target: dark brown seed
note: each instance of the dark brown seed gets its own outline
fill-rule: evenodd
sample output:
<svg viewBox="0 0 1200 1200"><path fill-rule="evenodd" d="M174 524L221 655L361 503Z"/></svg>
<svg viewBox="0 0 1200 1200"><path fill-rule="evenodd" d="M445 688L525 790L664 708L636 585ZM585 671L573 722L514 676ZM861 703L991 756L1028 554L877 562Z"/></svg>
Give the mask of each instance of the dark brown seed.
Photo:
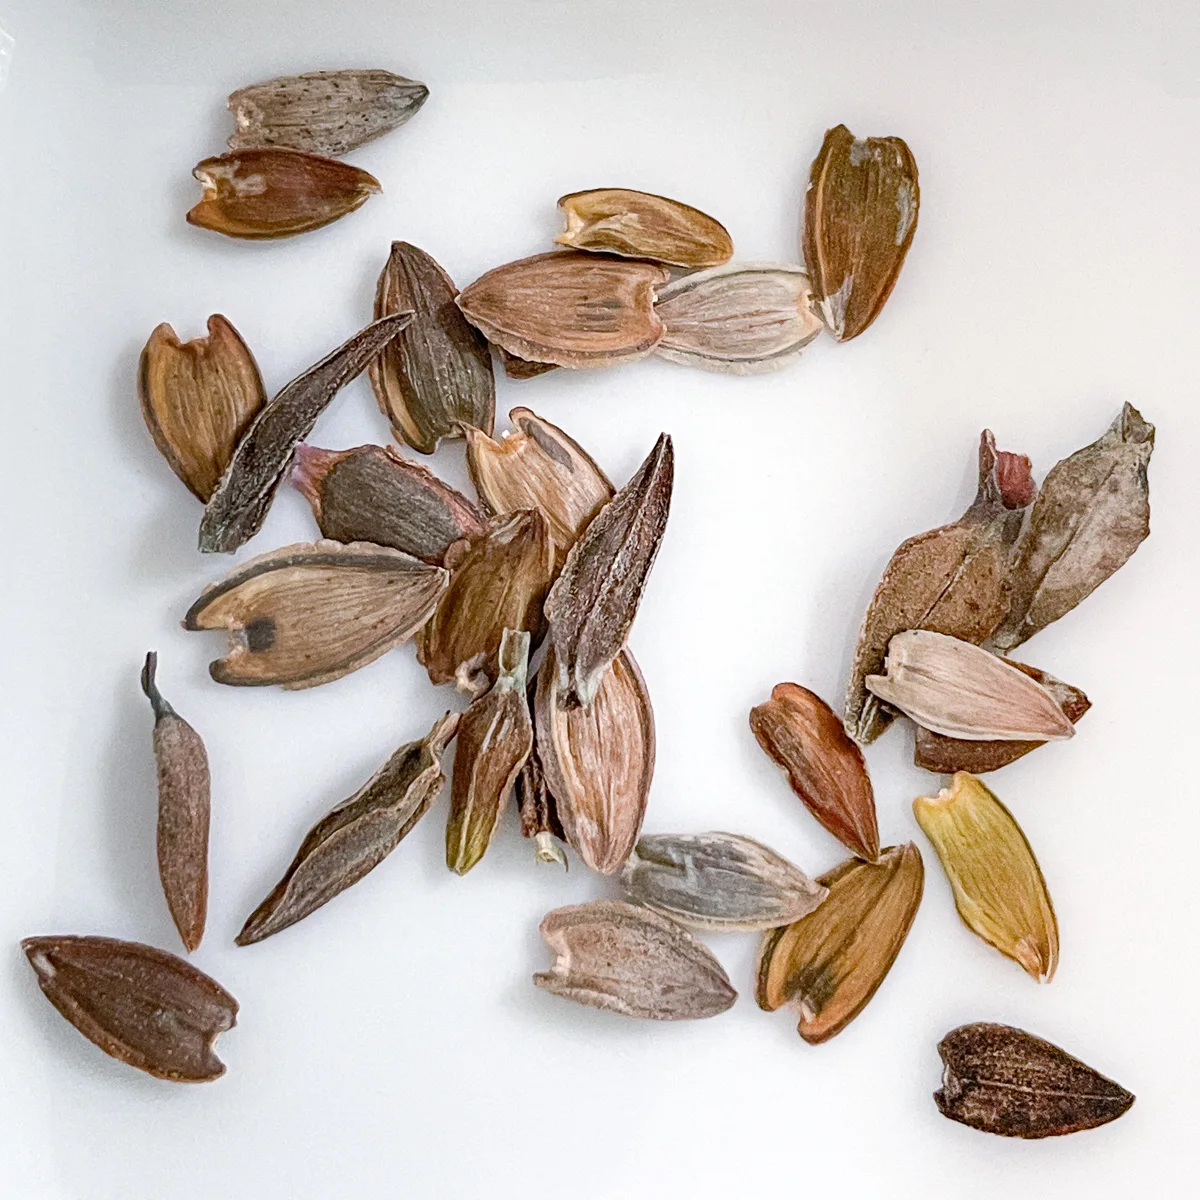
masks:
<svg viewBox="0 0 1200 1200"><path fill-rule="evenodd" d="M940 1113L977 1130L1004 1136L1032 1139L1063 1135L1103 1125L1123 1115L1134 1104L1134 1095L1051 1043L1017 1028L982 1022L963 1026L947 1034L937 1046L944 1065L942 1088L933 1094Z"/></svg>
<svg viewBox="0 0 1200 1200"><path fill-rule="evenodd" d="M517 778L516 793L523 837L533 839L536 862L558 862L567 870L567 859L559 843L567 839L557 813L557 806L545 780L544 772L537 749L535 736L531 751ZM532 691L536 686L535 678L530 685Z"/></svg>
<svg viewBox="0 0 1200 1200"><path fill-rule="evenodd" d="M258 532L291 461L296 445L305 439L336 393L356 376L411 321L410 313L401 313L375 321L285 387L260 412L239 444L226 472L208 502L200 526L199 547L201 551L231 553Z"/></svg>
<svg viewBox="0 0 1200 1200"><path fill-rule="evenodd" d="M201 1082L218 1078L226 1069L212 1049L218 1035L234 1026L239 1006L232 996L210 978L177 956L141 944L94 936L47 936L26 938L21 945L38 977L40 989L65 1019L106 1054L159 1078L177 1082Z"/></svg>
<svg viewBox="0 0 1200 1200"><path fill-rule="evenodd" d="M532 361L513 354L498 345L497 350L500 355L505 375L510 378L520 380L530 379L546 373L557 368L557 364Z"/></svg>
<svg viewBox="0 0 1200 1200"><path fill-rule="evenodd" d="M200 946L205 926L208 891L207 863L210 816L210 774L205 744L192 727L175 712L158 690L155 679L157 654L149 651L141 676L141 686L152 706L155 717L153 740L158 782L157 852L161 883L172 918L188 952Z"/></svg>

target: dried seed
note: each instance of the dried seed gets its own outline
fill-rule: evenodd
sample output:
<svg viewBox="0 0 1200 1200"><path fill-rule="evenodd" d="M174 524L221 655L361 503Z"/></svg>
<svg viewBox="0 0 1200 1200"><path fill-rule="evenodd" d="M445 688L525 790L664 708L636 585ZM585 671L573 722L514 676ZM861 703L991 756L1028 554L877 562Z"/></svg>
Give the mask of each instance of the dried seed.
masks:
<svg viewBox="0 0 1200 1200"><path fill-rule="evenodd" d="M481 498L494 514L533 508L539 510L547 520L559 567L581 532L613 495L612 485L593 459L564 431L525 408L515 408L508 414L515 431L496 441L479 430L467 428L467 464L473 482Z"/></svg>
<svg viewBox="0 0 1200 1200"><path fill-rule="evenodd" d="M40 988L61 1015L94 1044L110 1056L161 1079L178 1082L201 1082L219 1078L226 1069L213 1050L216 1038L236 1024L238 1002L216 982L179 957L145 945L96 936L44 936L23 939L22 946L36 974Z"/></svg>
<svg viewBox="0 0 1200 1200"><path fill-rule="evenodd" d="M1062 740L1074 735L1074 727L1054 697L1036 681L996 655L959 639L925 630L910 630L894 635L888 646L884 675L869 675L865 681L872 693L908 716L917 724L931 731L970 741L1015 740Z"/></svg>
<svg viewBox="0 0 1200 1200"><path fill-rule="evenodd" d="M329 451L302 444L297 447L289 480L309 501L323 536L345 543L363 541L397 549L435 565L441 565L451 544L461 539L478 537L485 529L484 519L472 502L416 462L402 457L389 447L367 445L344 451Z"/></svg>
<svg viewBox="0 0 1200 1200"><path fill-rule="evenodd" d="M824 326L814 310L811 284L806 274L798 267L750 263L728 265L684 276L659 291L656 310L666 329L656 351L660 357L686 365L729 374L755 374L779 369L793 363Z"/></svg>
<svg viewBox="0 0 1200 1200"><path fill-rule="evenodd" d="M980 644L998 627L1008 609L1008 558L1026 509L1036 493L1027 457L996 450L993 435L985 429L979 449L979 486L975 501L957 522L910 538L895 551L872 598L860 631L846 701L845 722L848 733L861 743L872 742L894 717L866 690L865 676L881 672L889 640L906 629L929 629Z"/></svg>
<svg viewBox="0 0 1200 1200"><path fill-rule="evenodd" d="M523 259L492 270L467 287L458 297L458 306L492 343L523 359L574 368L612 365L648 356L661 339L664 326L654 310L654 289L669 280L668 269L646 262L606 258L579 251L559 251Z"/></svg>
<svg viewBox="0 0 1200 1200"><path fill-rule="evenodd" d="M557 369L557 364L532 361L511 353L498 345L497 350L500 355L505 374L510 378L523 380L533 378L552 370Z"/></svg>
<svg viewBox="0 0 1200 1200"><path fill-rule="evenodd" d="M641 837L625 865L621 882L630 898L690 927L716 931L751 931L769 929L793 922L813 911L829 893L771 849L747 837L720 832L695 835L658 835Z"/></svg>
<svg viewBox="0 0 1200 1200"><path fill-rule="evenodd" d="M557 204L567 220L566 230L555 238L556 243L576 249L608 253L693 268L717 266L730 260L734 247L727 229L713 218L688 205L660 196L629 189L603 188L561 196Z"/></svg>
<svg viewBox="0 0 1200 1200"><path fill-rule="evenodd" d="M791 925L765 934L759 955L757 1001L767 1012L789 1003L800 1011L798 1030L804 1040L815 1045L836 1035L862 1011L886 976L905 941L921 899L924 873L921 857L913 843L885 849L875 865L851 858L816 881L829 889L829 895L815 911Z"/></svg>
<svg viewBox="0 0 1200 1200"><path fill-rule="evenodd" d="M919 208L918 172L914 157L904 141L895 137L858 139L843 124L827 131L821 150L812 165L805 201L802 239L804 256L825 325L839 342L858 336L874 321L894 287L915 232Z"/></svg>
<svg viewBox="0 0 1200 1200"><path fill-rule="evenodd" d="M457 543L445 560L452 571L450 582L427 625L422 629L417 641L418 658L435 684L454 681L459 689L476 695L497 678L497 656L504 628L528 631L535 643L541 640L543 628L542 608L554 571L553 545L545 519L536 511L526 510L493 518L482 535L469 544Z"/></svg>
<svg viewBox="0 0 1200 1200"><path fill-rule="evenodd" d="M348 545L323 541L289 546L248 561L223 580L206 588L184 617L183 626L189 630L226 629L232 646L228 655L210 664L210 673L217 682L236 685L279 685L294 690L329 682L362 667L414 635L429 618L448 584L449 572L394 550L366 544Z"/></svg>
<svg viewBox="0 0 1200 1200"><path fill-rule="evenodd" d="M458 291L442 267L423 250L404 242L393 242L388 260L378 280L375 304L376 319L407 310L415 314L404 335L391 343L370 365L370 379L380 408L397 436L422 453L433 453L442 439L462 437L465 425L491 432L494 424L495 384L488 342L465 318L454 301Z"/></svg>
<svg viewBox="0 0 1200 1200"><path fill-rule="evenodd" d="M916 726L914 742L914 764L927 770L943 774L965 771L975 775L997 770L1045 744L1041 741L971 741L948 737ZM1011 661L1011 665L1044 687L1059 705L1072 724L1076 724L1092 705L1083 692L1034 667Z"/></svg>
<svg viewBox="0 0 1200 1200"><path fill-rule="evenodd" d="M586 866L602 874L615 874L622 866L638 839L654 769L655 737L653 714L647 688L631 652L623 650L601 676L591 707L567 707L561 702L554 648L550 647L538 673L536 708L537 744L547 783L557 803L557 811L568 840Z"/></svg>
<svg viewBox="0 0 1200 1200"><path fill-rule="evenodd" d="M336 807L309 832L279 884L248 919L235 941L242 946L253 944L300 921L366 875L388 856L422 817L445 783L440 757L457 728L459 714L447 713L434 724L426 738L401 746L360 790Z"/></svg>
<svg viewBox="0 0 1200 1200"><path fill-rule="evenodd" d="M451 793L451 809L446 828L446 864L461 876L483 857L519 774L531 752L534 734L526 693L530 633L504 629L498 656L499 673L493 687L469 706L459 724Z"/></svg>
<svg viewBox="0 0 1200 1200"><path fill-rule="evenodd" d="M634 476L594 518L570 551L561 572L546 598L545 611L559 674L558 685L563 702L590 705L604 671L624 646L667 523L673 484L674 460L671 438L663 433Z"/></svg>
<svg viewBox="0 0 1200 1200"><path fill-rule="evenodd" d="M381 189L379 181L366 172L336 160L281 147L246 150L205 159L193 169L193 175L203 188L202 198L185 216L190 224L229 236L244 239L274 239L292 236L328 225L358 208Z"/></svg>
<svg viewBox="0 0 1200 1200"><path fill-rule="evenodd" d="M1051 1043L1026 1032L1004 1025L980 1022L955 1029L939 1042L938 1052L944 1064L943 1085L933 1096L942 1115L983 1132L1030 1139L1067 1134L1103 1125L1124 1114L1134 1104L1134 1095Z"/></svg>
<svg viewBox="0 0 1200 1200"><path fill-rule="evenodd" d="M232 460L208 502L200 525L199 547L202 552L232 552L258 532L291 461L296 445L306 438L337 392L355 377L408 324L412 314L401 313L373 322L285 387L259 413L237 447Z"/></svg>
<svg viewBox="0 0 1200 1200"><path fill-rule="evenodd" d="M202 503L207 502L232 458L236 445L267 399L256 361L238 333L226 318L216 313L208 318L208 336L182 343L169 323L158 325L141 353L138 371L138 392L143 417L156 445L176 475Z"/></svg>
<svg viewBox="0 0 1200 1200"><path fill-rule="evenodd" d="M154 710L155 720L153 739L158 788L157 851L160 879L171 916L189 953L200 945L205 927L208 890L207 862L210 815L210 771L204 742L192 727L178 715L158 691L155 680L157 653L149 652L141 676L141 685Z"/></svg>
<svg viewBox="0 0 1200 1200"><path fill-rule="evenodd" d="M1148 464L1153 450L1155 429L1127 402L1109 430L1100 439L1058 463L1048 474L1032 510L1029 524L1015 550L1011 576L1012 600L1007 620L992 640L999 649L1010 650L1075 607L1129 559L1149 533Z"/></svg>
<svg viewBox="0 0 1200 1200"><path fill-rule="evenodd" d="M915 818L935 848L954 893L956 907L964 923L983 940L1017 963L1038 982L1050 982L1058 960L1058 929L1052 903L1041 872L1028 841L1012 815L989 789L967 772L955 773L951 786L934 797L920 797L912 804Z"/></svg>
<svg viewBox="0 0 1200 1200"><path fill-rule="evenodd" d="M780 683L773 689L770 701L753 708L750 714L750 726L763 750L787 775L793 791L817 820L856 855L873 862L879 858L879 839L873 791L861 751L847 734L839 718L816 694L793 683Z"/></svg>
<svg viewBox="0 0 1200 1200"><path fill-rule="evenodd" d="M737 996L726 974L711 952L678 924L648 909L620 902L600 901L554 910L543 919L539 930L556 957L550 971L534 975L534 983L540 988L576 1002L633 1017L661 1020L699 1019L714 1016L730 1008Z"/></svg>
<svg viewBox="0 0 1200 1200"><path fill-rule="evenodd" d="M336 158L404 124L418 111L429 95L426 85L383 70L315 71L250 85L231 93L227 102L236 126L227 143L232 151L265 146L281 146Z"/></svg>
<svg viewBox="0 0 1200 1200"><path fill-rule="evenodd" d="M557 807L546 783L540 757L538 753L535 735L531 751L517 778L516 789L522 834L534 842L535 860L542 863L556 862L568 869L567 857L558 842L565 841L565 835L557 814ZM529 684L536 695L536 678Z"/></svg>

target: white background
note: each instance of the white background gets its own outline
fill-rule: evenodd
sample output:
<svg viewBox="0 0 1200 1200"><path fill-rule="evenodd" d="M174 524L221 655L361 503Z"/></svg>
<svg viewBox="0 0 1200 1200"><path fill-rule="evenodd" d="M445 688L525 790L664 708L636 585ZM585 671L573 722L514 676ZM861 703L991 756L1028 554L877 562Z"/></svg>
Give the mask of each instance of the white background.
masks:
<svg viewBox="0 0 1200 1200"><path fill-rule="evenodd" d="M1200 345L1200 14L1193 3L1084 3L535 2L0 0L0 23L16 40L0 111L0 509L4 523L0 957L0 1194L19 1200L652 1197L1182 1196L1197 1162L1195 638ZM177 627L190 600L231 565L194 551L199 508L158 457L138 414L133 375L140 345L160 320L194 337L211 311L225 312L253 347L272 392L364 323L391 238L430 250L461 284L502 262L550 247L560 193L617 184L678 196L725 221L743 258L796 261L803 181L826 127L906 137L921 168L921 224L894 296L870 333L843 347L823 338L788 372L746 381L657 362L499 385L498 413L524 403L569 430L622 482L665 428L674 435L679 469L671 524L632 640L655 700L660 755L646 830L733 829L761 838L816 874L843 857L756 747L745 717L784 678L838 701L865 600L899 540L957 516L972 496L979 429L1046 468L1101 433L1128 399L1159 427L1151 475L1154 535L1118 575L1022 654L1087 691L1095 705L1071 743L1046 748L990 778L1037 850L1061 920L1058 977L1043 988L966 931L908 805L939 781L912 768L903 726L868 751L885 842L915 838L927 860L926 898L898 963L865 1013L827 1046L803 1045L786 1013L763 1015L752 1002L753 937L710 938L743 996L730 1013L699 1024L646 1025L570 1005L530 986L548 960L536 924L549 908L614 892L583 870L535 866L510 817L484 863L462 880L442 866L443 802L376 873L296 928L246 950L231 941L314 821L457 699L431 690L408 648L313 692L221 689L206 673L222 642ZM207 739L215 781L208 936L193 960L235 992L243 1013L218 1047L229 1074L201 1088L164 1085L103 1057L44 1002L16 942L29 933L98 932L180 949L155 877L151 716L136 679L147 648L159 649L162 690ZM383 180L384 194L333 227L278 244L235 243L185 225L194 161L222 149L229 90L285 71L382 65L427 82L431 99L410 125L350 157ZM1107 1129L1042 1143L1005 1142L945 1121L934 1109L938 1038L961 1022L1008 1021L1051 1038L1138 1093L1132 1112ZM335 448L388 437L364 378L340 395L311 440ZM305 504L289 490L242 558L313 534ZM434 465L461 484L461 446L447 446Z"/></svg>

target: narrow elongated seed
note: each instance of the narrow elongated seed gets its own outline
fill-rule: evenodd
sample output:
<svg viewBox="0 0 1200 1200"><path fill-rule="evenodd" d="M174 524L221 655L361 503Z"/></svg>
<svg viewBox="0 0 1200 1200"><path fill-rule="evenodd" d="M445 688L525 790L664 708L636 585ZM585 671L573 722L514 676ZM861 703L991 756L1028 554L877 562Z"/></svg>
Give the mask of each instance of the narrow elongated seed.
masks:
<svg viewBox="0 0 1200 1200"><path fill-rule="evenodd" d="M780 369L794 362L824 326L814 310L811 283L799 267L759 263L729 264L684 276L659 291L656 310L666 329L656 351L658 356L681 364L728 374L756 374Z"/></svg>
<svg viewBox="0 0 1200 1200"><path fill-rule="evenodd" d="M815 911L791 925L765 934L759 953L757 1001L767 1012L789 1003L800 1012L798 1031L805 1041L816 1044L835 1036L862 1011L886 976L905 941L921 899L924 875L920 852L912 843L885 849L876 865L852 858L817 880L830 893Z"/></svg>
<svg viewBox="0 0 1200 1200"><path fill-rule="evenodd" d="M389 855L422 817L445 783L440 757L457 730L458 714L447 713L435 723L424 739L401 746L360 790L336 807L309 832L280 882L248 919L235 941L242 946L253 944L296 923L363 878Z"/></svg>
<svg viewBox="0 0 1200 1200"><path fill-rule="evenodd" d="M1062 740L1074 735L1074 727L1054 697L1042 685L996 655L960 639L925 630L910 630L894 635L889 644L884 675L869 675L865 681L872 693L932 732L970 741L1015 740Z"/></svg>
<svg viewBox="0 0 1200 1200"><path fill-rule="evenodd" d="M814 910L829 892L771 849L745 836L717 832L694 835L653 835L640 838L622 873L622 884L630 898L690 927L716 931L752 931L776 928L794 921Z"/></svg>
<svg viewBox="0 0 1200 1200"><path fill-rule="evenodd" d="M459 722L451 791L451 807L446 829L446 864L461 876L473 867L486 851L519 774L531 752L534 734L526 693L530 633L504 629L499 651L497 680L488 692L471 703Z"/></svg>
<svg viewBox="0 0 1200 1200"><path fill-rule="evenodd" d="M202 503L207 502L233 456L237 444L266 400L262 379L254 359L242 338L226 318L216 313L208 318L208 336L181 343L173 328L164 322L155 329L140 355L137 385L142 414L155 444L177 476Z"/></svg>
<svg viewBox="0 0 1200 1200"><path fill-rule="evenodd" d="M786 773L793 791L817 820L856 855L873 862L879 858L879 839L873 791L861 751L847 734L840 720L818 695L793 683L776 684L769 701L750 710L750 726L764 752Z"/></svg>
<svg viewBox="0 0 1200 1200"><path fill-rule="evenodd" d="M703 1019L726 1011L736 1000L735 990L714 955L678 924L649 909L621 902L600 901L554 910L543 919L539 930L556 957L550 970L533 976L536 986L576 1002L628 1016L659 1020Z"/></svg>
<svg viewBox="0 0 1200 1200"><path fill-rule="evenodd" d="M590 705L602 675L625 644L665 529L673 487L674 457L670 436L663 434L633 477L594 518L572 547L561 572L547 596L545 610L559 675L558 685L563 702Z"/></svg>
<svg viewBox="0 0 1200 1200"><path fill-rule="evenodd" d="M407 310L415 315L402 336L394 341L370 364L370 379L380 408L398 437L422 453L433 453L442 439L462 437L467 425L492 433L494 421L495 385L488 340L466 319L455 302L457 289L442 267L424 251L405 242L394 242L376 288L375 315L377 319Z"/></svg>
<svg viewBox="0 0 1200 1200"><path fill-rule="evenodd" d="M1011 573L1012 598L1007 620L992 640L1000 650L1010 650L1075 607L1126 562L1149 533L1148 464L1153 450L1155 429L1127 402L1111 427L1097 441L1058 463L1048 474L1032 510L1028 526L1016 548Z"/></svg>
<svg viewBox="0 0 1200 1200"><path fill-rule="evenodd" d="M205 744L193 728L175 712L158 690L155 679L157 656L153 651L147 654L140 684L152 706L155 718L153 741L158 781L157 854L161 884L172 918L188 952L196 950L202 940L206 918L208 890L207 864L210 817L210 773Z"/></svg>
<svg viewBox="0 0 1200 1200"><path fill-rule="evenodd" d="M937 1048L944 1065L942 1087L933 1096L942 1115L986 1133L1030 1139L1063 1135L1103 1125L1123 1115L1134 1103L1134 1095L1051 1043L1017 1028L984 1022L961 1026L945 1036Z"/></svg>
<svg viewBox="0 0 1200 1200"><path fill-rule="evenodd" d="M956 905L963 922L982 939L1016 962L1039 983L1051 981L1058 961L1058 929L1052 903L1036 858L1019 825L997 797L971 774L957 772L950 786L933 797L918 797L913 804L914 817L933 844L953 891Z"/></svg>
<svg viewBox="0 0 1200 1200"><path fill-rule="evenodd" d="M234 151L263 146L281 146L336 158L406 123L418 111L429 95L426 85L383 70L352 70L320 71L282 77L244 87L230 94L227 103L236 127L227 144Z"/></svg>
<svg viewBox="0 0 1200 1200"><path fill-rule="evenodd" d="M805 199L802 242L804 256L825 324L839 342L858 336L875 320L894 286L916 230L919 207L919 188L916 162L904 140L894 137L858 139L842 124L826 132L820 152L812 165Z"/></svg>
<svg viewBox="0 0 1200 1200"><path fill-rule="evenodd" d="M297 446L289 480L309 501L323 536L345 543L363 541L400 550L435 565L442 565L449 547L459 539L479 537L486 529L483 517L472 502L420 464L400 456L389 447L367 445L344 451L329 451L302 444Z"/></svg>
<svg viewBox="0 0 1200 1200"><path fill-rule="evenodd" d="M654 289L669 280L669 270L651 263L603 257L579 251L559 251L520 260L492 270L464 289L456 301L466 316L494 344L523 359L574 368L612 365L649 356L663 335L663 323L654 310Z"/></svg>
<svg viewBox="0 0 1200 1200"><path fill-rule="evenodd" d="M522 833L524 837L533 840L536 861L544 863L555 862L568 869L566 856L559 842L566 840L558 815L555 801L546 783L543 769L537 748L536 731L531 751L517 778L516 789ZM530 690L536 695L536 678L530 682Z"/></svg>
<svg viewBox="0 0 1200 1200"><path fill-rule="evenodd" d="M412 314L401 313L375 321L283 388L259 413L237 447L232 460L208 502L200 525L199 548L204 552L232 552L258 532L291 461L296 445L306 438L337 392L365 369L370 360L406 327Z"/></svg>
<svg viewBox="0 0 1200 1200"><path fill-rule="evenodd" d="M727 230L717 220L690 206L658 195L622 188L602 188L565 195L557 201L568 226L554 241L568 247L656 261L689 268L712 267L727 262L733 254L733 243Z"/></svg>
<svg viewBox="0 0 1200 1200"><path fill-rule="evenodd" d="M161 1079L177 1082L202 1082L218 1078L226 1070L212 1048L218 1035L234 1026L239 1005L218 983L178 957L145 945L96 936L42 936L23 939L22 944L43 993L65 1019L109 1056Z"/></svg>
<svg viewBox="0 0 1200 1200"><path fill-rule="evenodd" d="M203 188L202 199L186 214L187 223L235 238L258 240L289 237L328 225L362 206L371 196L382 191L378 180L363 170L333 159L284 148L261 148L232 152L200 161L193 170L193 175Z"/></svg>
<svg viewBox="0 0 1200 1200"><path fill-rule="evenodd" d="M217 682L238 685L280 685L286 688L304 688L331 681L365 665L414 635L426 623L448 585L449 573L403 553L378 546L324 541L289 546L251 560L221 581L206 588L187 613L182 624L188 630L226 629L232 646L228 655L211 663L210 672Z"/></svg>

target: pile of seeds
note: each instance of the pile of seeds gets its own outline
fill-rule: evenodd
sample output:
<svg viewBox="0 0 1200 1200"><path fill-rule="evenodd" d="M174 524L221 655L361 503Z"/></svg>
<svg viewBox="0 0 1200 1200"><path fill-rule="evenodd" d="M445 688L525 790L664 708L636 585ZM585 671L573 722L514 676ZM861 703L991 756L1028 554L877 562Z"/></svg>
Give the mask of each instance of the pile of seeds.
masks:
<svg viewBox="0 0 1200 1200"><path fill-rule="evenodd" d="M555 962L533 982L563 997L630 1016L667 1020L716 1016L737 1000L730 978L691 930L760 932L755 998L762 1009L793 1008L806 1043L833 1038L866 1007L901 950L922 898L925 866L914 843L881 848L873 792L861 749L903 713L915 726L915 763L953 778L949 788L914 801L914 814L941 862L965 925L1040 982L1052 979L1059 954L1056 915L1034 853L1012 814L977 777L1072 733L1090 705L1082 691L1005 655L1075 606L1127 560L1149 531L1147 469L1155 430L1128 404L1108 431L1034 482L1029 460L980 440L978 496L960 520L909 539L893 555L863 620L842 718L808 688L785 681L749 714L752 731L806 808L852 855L815 880L756 839L723 831L640 837L655 762L654 710L627 641L670 514L674 458L666 433L620 489L567 433L523 406L510 411L511 432L495 440L493 348L512 378L623 363L652 354L700 368L744 375L786 367L823 328L841 342L865 331L890 295L915 232L920 198L914 157L900 138L857 139L842 125L829 131L812 166L803 219L803 266L733 262L733 239L714 218L674 200L617 187L574 193L558 202L567 223L556 250L495 268L460 292L428 252L396 241L379 277L373 321L268 400L254 357L228 320L212 315L206 337L182 343L168 324L154 330L141 357L137 386L148 430L174 472L202 504L200 550L231 553L257 534L281 484L289 480L309 500L322 539L266 552L206 589L183 617L187 630L226 630L231 647L210 669L219 684L311 687L342 677L410 640L433 685L453 684L469 702L403 747L308 833L275 888L247 918L236 943L249 946L302 920L380 865L445 788L442 754L456 740L446 827L446 865L462 875L482 859L512 798L538 861L566 863L564 842L591 871L618 878L625 897L553 910L540 925ZM231 151L196 166L205 193L187 220L231 237L281 238L325 225L360 207L380 184L338 157L409 120L429 95L424 85L377 70L280 78L233 93ZM182 959L147 946L97 937L37 937L23 943L45 994L66 1018L107 1053L166 1080L211 1080L224 1072L212 1045L238 1013L233 997ZM939 1111L977 1129L1025 1138L1067 1133L1112 1121L1134 1102L1129 1093L1054 1046L1018 1029L978 1022L945 1036ZM159 693L153 652L141 677L155 717L159 868L167 904L188 952L202 941L208 894L209 769L203 740ZM463 439L474 500L389 445L331 451L305 443L338 390L365 370L397 441L428 455L445 439Z"/></svg>

